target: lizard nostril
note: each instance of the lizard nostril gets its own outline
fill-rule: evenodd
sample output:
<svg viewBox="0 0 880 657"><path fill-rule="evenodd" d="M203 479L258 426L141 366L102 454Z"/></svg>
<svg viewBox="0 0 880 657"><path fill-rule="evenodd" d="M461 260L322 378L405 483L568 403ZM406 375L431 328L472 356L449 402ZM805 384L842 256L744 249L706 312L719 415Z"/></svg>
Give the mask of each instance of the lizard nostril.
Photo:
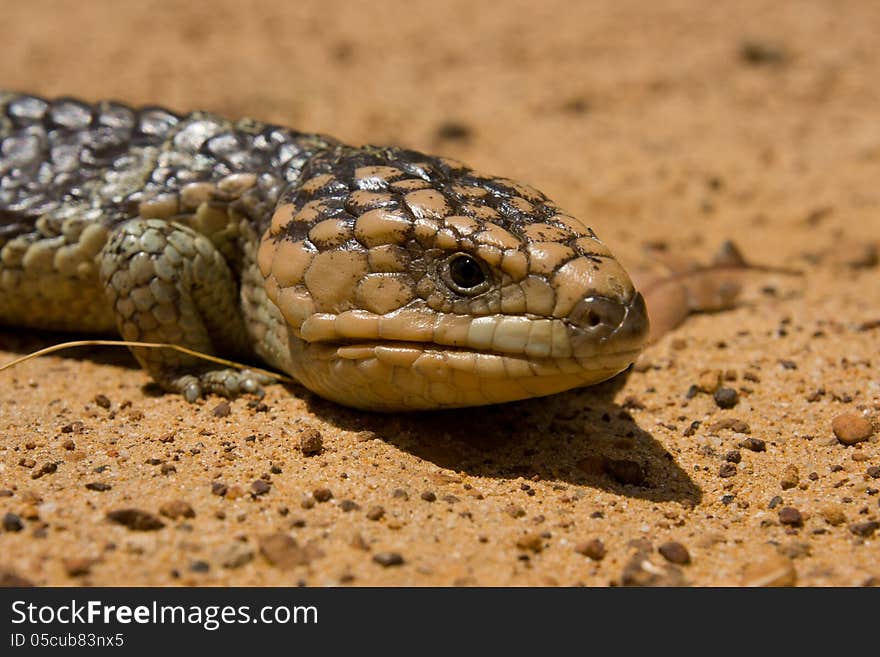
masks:
<svg viewBox="0 0 880 657"><path fill-rule="evenodd" d="M617 328L624 319L626 314L625 306L619 302L605 297L593 296L581 300L575 307L569 316L569 321L580 328L588 331L592 334L599 335L609 334Z"/></svg>

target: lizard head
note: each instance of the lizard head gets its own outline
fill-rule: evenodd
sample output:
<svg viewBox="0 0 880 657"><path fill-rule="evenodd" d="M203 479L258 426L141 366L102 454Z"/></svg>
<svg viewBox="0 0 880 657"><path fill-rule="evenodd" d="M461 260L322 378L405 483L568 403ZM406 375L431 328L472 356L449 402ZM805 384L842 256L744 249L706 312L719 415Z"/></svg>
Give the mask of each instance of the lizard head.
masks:
<svg viewBox="0 0 880 657"><path fill-rule="evenodd" d="M632 363L646 339L648 324L644 302L626 272L588 226L561 211L538 190L510 180L479 174L457 161L394 148L337 146L313 157L304 167L300 181L283 192L260 246L258 261L267 294L287 322L292 375L311 390L345 405L374 410L407 410L484 405L546 395L606 380Z"/></svg>

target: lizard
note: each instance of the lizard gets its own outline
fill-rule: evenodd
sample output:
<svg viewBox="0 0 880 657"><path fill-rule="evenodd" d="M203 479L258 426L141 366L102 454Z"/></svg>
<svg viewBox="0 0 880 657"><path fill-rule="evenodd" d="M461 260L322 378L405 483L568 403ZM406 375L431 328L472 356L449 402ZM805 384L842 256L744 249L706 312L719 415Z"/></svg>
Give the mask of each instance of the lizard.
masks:
<svg viewBox="0 0 880 657"><path fill-rule="evenodd" d="M527 184L478 172L459 161L392 146L350 146L335 139L246 118L231 120L203 110L182 114L158 106L132 107L112 100L89 103L68 96L52 99L0 91L0 325L120 336L127 341L172 343L205 353L260 361L287 374L316 394L347 406L380 412L479 406L547 395L607 380L634 363L650 331L645 301L618 260L588 225ZM207 394L235 395L260 391L268 379L250 370L214 366L177 351L132 347L134 358L162 388L194 401Z"/></svg>

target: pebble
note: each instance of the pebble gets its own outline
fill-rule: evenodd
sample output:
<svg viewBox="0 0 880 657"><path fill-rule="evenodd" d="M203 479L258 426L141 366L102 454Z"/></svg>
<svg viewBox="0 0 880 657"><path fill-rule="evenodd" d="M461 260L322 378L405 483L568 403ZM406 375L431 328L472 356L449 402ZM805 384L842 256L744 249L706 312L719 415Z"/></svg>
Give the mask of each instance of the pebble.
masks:
<svg viewBox="0 0 880 657"><path fill-rule="evenodd" d="M736 390L726 387L720 387L714 392L713 397L717 406L723 409L729 409L735 407L739 401L739 395Z"/></svg>
<svg viewBox="0 0 880 657"><path fill-rule="evenodd" d="M730 430L736 433L749 434L751 431L750 427L747 423L740 419L734 418L725 418L711 424L708 428L709 432L716 433L722 430Z"/></svg>
<svg viewBox="0 0 880 657"><path fill-rule="evenodd" d="M61 430L62 433L81 433L84 429L84 424L82 421L76 420L62 427Z"/></svg>
<svg viewBox="0 0 880 657"><path fill-rule="evenodd" d="M365 551L369 551L369 545L365 538L361 534L356 532L352 536L349 544L352 548L361 550Z"/></svg>
<svg viewBox="0 0 880 657"><path fill-rule="evenodd" d="M721 385L723 378L723 373L719 370L707 370L700 373L698 380L696 385L700 392L711 394L716 392Z"/></svg>
<svg viewBox="0 0 880 657"><path fill-rule="evenodd" d="M160 514L173 520L180 518L194 518L196 514L190 504L183 500L179 499L176 499L165 503L160 507L159 512Z"/></svg>
<svg viewBox="0 0 880 657"><path fill-rule="evenodd" d="M436 494L432 491L425 491L420 495L421 499L427 502L433 502L437 500Z"/></svg>
<svg viewBox="0 0 880 657"><path fill-rule="evenodd" d="M37 585L34 582L18 575L15 572L0 568L0 587L33 587Z"/></svg>
<svg viewBox="0 0 880 657"><path fill-rule="evenodd" d="M384 567L400 566L405 563L403 556L396 552L380 552L373 555L372 560L376 563Z"/></svg>
<svg viewBox="0 0 880 657"><path fill-rule="evenodd" d="M271 489L271 485L267 482L262 479L258 479L251 483L251 491L255 496L259 496L267 494Z"/></svg>
<svg viewBox="0 0 880 657"><path fill-rule="evenodd" d="M604 472L620 483L625 485L644 486L647 480L645 468L639 463L631 460L615 459L609 459L604 460L603 466Z"/></svg>
<svg viewBox="0 0 880 657"><path fill-rule="evenodd" d="M374 521L378 521L384 516L385 512L384 507L377 505L373 506L367 511L366 516L369 520Z"/></svg>
<svg viewBox="0 0 880 657"><path fill-rule="evenodd" d="M832 430L839 442L845 445L851 445L868 440L873 432L873 427L871 423L867 418L855 413L844 413L835 417L832 421Z"/></svg>
<svg viewBox="0 0 880 657"><path fill-rule="evenodd" d="M94 558L81 557L62 558L62 564L69 577L76 577L89 574L91 568L96 562Z"/></svg>
<svg viewBox="0 0 880 657"><path fill-rule="evenodd" d="M738 447L755 452L762 452L766 451L766 445L765 441L757 438L749 437L739 442Z"/></svg>
<svg viewBox="0 0 880 657"><path fill-rule="evenodd" d="M792 464L785 467L780 484L783 490L788 490L797 486L799 482L799 475L797 467Z"/></svg>
<svg viewBox="0 0 880 657"><path fill-rule="evenodd" d="M3 516L2 525L4 531L9 532L18 532L24 529L24 524L20 517L14 513L8 512Z"/></svg>
<svg viewBox="0 0 880 657"><path fill-rule="evenodd" d="M305 428L300 435L299 444L301 452L306 456L313 456L321 453L323 449L323 438L321 432L313 428Z"/></svg>
<svg viewBox="0 0 880 657"><path fill-rule="evenodd" d="M687 583L680 569L675 565L661 567L653 563L644 551L637 551L624 566L620 580L621 585L629 587L634 586L673 586L678 587L683 586Z"/></svg>
<svg viewBox="0 0 880 657"><path fill-rule="evenodd" d="M229 416L231 413L231 408L230 404L226 401L222 401L212 409L212 416L220 418Z"/></svg>
<svg viewBox="0 0 880 657"><path fill-rule="evenodd" d="M277 533L270 535L264 536L259 539L259 548L261 553L270 564L282 570L288 570L301 565L306 565L319 555L313 551L299 546L296 540L287 534Z"/></svg>
<svg viewBox="0 0 880 657"><path fill-rule="evenodd" d="M872 466L867 468L866 473L870 477L875 479L880 478L880 466Z"/></svg>
<svg viewBox="0 0 880 657"><path fill-rule="evenodd" d="M577 544L574 549L576 553L586 556L595 561L599 561L603 559L607 553L606 547L605 546L601 539L596 538L589 541L582 542Z"/></svg>
<svg viewBox="0 0 880 657"><path fill-rule="evenodd" d="M719 469L719 476L723 478L728 478L733 476L737 474L737 468L735 464L728 462L724 462L726 463L722 463Z"/></svg>
<svg viewBox="0 0 880 657"><path fill-rule="evenodd" d="M520 518L525 516L526 512L524 508L518 505L510 504L505 507L504 511L513 518Z"/></svg>
<svg viewBox="0 0 880 657"><path fill-rule="evenodd" d="M211 493L218 496L225 496L228 490L228 486L226 484L219 482L212 482L211 487Z"/></svg>
<svg viewBox="0 0 880 657"><path fill-rule="evenodd" d="M741 453L737 450L730 450L725 456L725 460L730 463L737 464L741 462L742 458Z"/></svg>
<svg viewBox="0 0 880 657"><path fill-rule="evenodd" d="M793 541L786 544L777 546L777 550L780 554L788 557L794 559L811 556L811 548L809 544L801 541Z"/></svg>
<svg viewBox="0 0 880 657"><path fill-rule="evenodd" d="M866 521L850 524L849 527L850 532L858 536L865 537L871 537L877 529L880 528L880 522L871 520L872 521Z"/></svg>
<svg viewBox="0 0 880 657"><path fill-rule="evenodd" d="M190 571L200 573L205 573L209 572L210 568L210 564L205 561L201 560L197 560L190 564Z"/></svg>
<svg viewBox="0 0 880 657"><path fill-rule="evenodd" d="M783 503L783 499L782 497L777 495L772 498L769 503L768 506L769 509L773 509L778 505Z"/></svg>
<svg viewBox="0 0 880 657"><path fill-rule="evenodd" d="M108 410L111 406L111 401L106 395L102 394L97 394L94 399L94 402L100 407Z"/></svg>
<svg viewBox="0 0 880 657"><path fill-rule="evenodd" d="M466 124L455 120L446 120L438 125L435 130L435 135L437 139L445 141L466 141L470 139L473 133L472 128Z"/></svg>
<svg viewBox="0 0 880 657"><path fill-rule="evenodd" d="M246 544L239 541L235 541L224 546L217 550L216 555L216 559L223 568L232 569L238 568L248 563L253 559L254 555L253 549Z"/></svg>
<svg viewBox="0 0 880 657"><path fill-rule="evenodd" d="M776 555L759 562L747 564L743 572L742 585L748 587L791 587L796 585L797 579L797 574L791 559L781 555Z"/></svg>
<svg viewBox="0 0 880 657"><path fill-rule="evenodd" d="M12 490L8 489L0 489L0 498L7 497L12 497L14 494Z"/></svg>
<svg viewBox="0 0 880 657"><path fill-rule="evenodd" d="M112 489L112 485L108 484L104 482L90 482L84 485L86 489L99 492L103 492Z"/></svg>
<svg viewBox="0 0 880 657"><path fill-rule="evenodd" d="M129 529L135 531L152 531L160 529L164 527L164 523L150 513L138 509L130 508L108 511L106 517L111 521L125 526Z"/></svg>
<svg viewBox="0 0 880 657"><path fill-rule="evenodd" d="M528 550L537 553L542 551L544 547L544 538L540 533L534 532L519 537L516 542L516 547L522 550Z"/></svg>
<svg viewBox="0 0 880 657"><path fill-rule="evenodd" d="M76 446L74 441L70 439L67 439L62 442L62 446L65 450L70 451L71 451L75 450Z"/></svg>
<svg viewBox="0 0 880 657"><path fill-rule="evenodd" d="M330 500L333 496L333 495L330 489L325 487L314 489L312 494L315 500L320 503L326 502Z"/></svg>
<svg viewBox="0 0 880 657"><path fill-rule="evenodd" d="M829 524L833 526L837 526L846 522L846 515L840 507L836 505L828 505L823 507L820 512L824 520Z"/></svg>
<svg viewBox="0 0 880 657"><path fill-rule="evenodd" d="M683 565L689 564L691 560L690 555L686 547L680 543L675 541L671 541L663 543L659 546L658 551L666 560L674 564Z"/></svg>
<svg viewBox="0 0 880 657"><path fill-rule="evenodd" d="M343 512L349 512L354 511L360 509L360 505L353 500L345 499L340 502L340 507Z"/></svg>
<svg viewBox="0 0 880 657"><path fill-rule="evenodd" d="M797 509L793 507L783 507L778 513L779 522L784 525L796 526L798 527L803 525L803 518L801 512Z"/></svg>
<svg viewBox="0 0 880 657"><path fill-rule="evenodd" d="M229 487L225 494L225 498L229 500L234 500L239 499L245 495L245 491L239 486L234 485Z"/></svg>
<svg viewBox="0 0 880 657"><path fill-rule="evenodd" d="M38 479L48 474L54 474L57 470L57 464L53 462L49 462L44 464L37 470L31 474L31 479Z"/></svg>

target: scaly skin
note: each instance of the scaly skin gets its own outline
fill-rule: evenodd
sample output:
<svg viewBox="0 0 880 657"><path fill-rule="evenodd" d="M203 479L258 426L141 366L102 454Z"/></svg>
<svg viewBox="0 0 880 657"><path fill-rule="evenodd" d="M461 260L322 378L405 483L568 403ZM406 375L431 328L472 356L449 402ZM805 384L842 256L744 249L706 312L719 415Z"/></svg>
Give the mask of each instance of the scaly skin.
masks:
<svg viewBox="0 0 880 657"><path fill-rule="evenodd" d="M536 189L505 179L479 174L459 162L396 148L345 146L332 139L247 120L233 122L202 111L183 116L158 108L132 109L116 103L85 104L68 98L50 101L0 91L0 324L103 334L117 331L127 340L168 342L227 357L257 357L323 396L343 404L373 410L407 410L480 405L544 395L604 380L629 366L644 343L648 327L644 303L625 272L588 226L564 213ZM257 390L262 380L251 373L216 368L176 352L135 348L135 357L161 385L192 400L209 391L228 395Z"/></svg>

